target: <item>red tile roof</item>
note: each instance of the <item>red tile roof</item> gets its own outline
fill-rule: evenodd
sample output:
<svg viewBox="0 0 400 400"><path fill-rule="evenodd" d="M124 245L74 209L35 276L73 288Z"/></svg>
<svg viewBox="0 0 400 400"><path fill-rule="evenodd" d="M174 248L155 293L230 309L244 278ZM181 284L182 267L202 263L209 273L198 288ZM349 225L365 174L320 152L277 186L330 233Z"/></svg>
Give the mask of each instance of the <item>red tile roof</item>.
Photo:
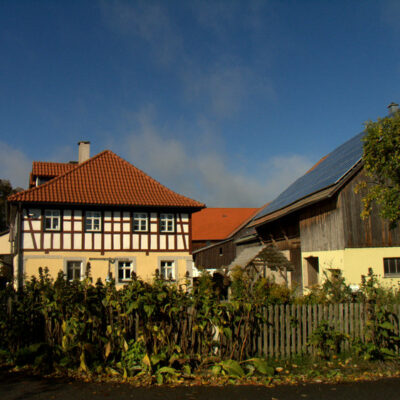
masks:
<svg viewBox="0 0 400 400"><path fill-rule="evenodd" d="M35 187L35 178L39 176L49 178L55 177L63 174L68 171L69 171L78 165L75 163L63 163L51 162L33 161L32 166L32 171L30 175L30 180L29 187Z"/></svg>
<svg viewBox="0 0 400 400"><path fill-rule="evenodd" d="M106 150L80 164L72 164L73 168L44 184L13 195L7 199L11 202L23 202L69 204L111 205L126 206L154 206L203 208L204 204L174 192L161 184L134 166L110 151Z"/></svg>
<svg viewBox="0 0 400 400"><path fill-rule="evenodd" d="M196 241L217 240L222 240L228 238L239 227L250 219L260 208L206 208L193 214L192 215L192 240Z"/></svg>
<svg viewBox="0 0 400 400"><path fill-rule="evenodd" d="M64 163L50 162L34 161L32 164L32 174L38 176L58 176L76 167L78 163Z"/></svg>

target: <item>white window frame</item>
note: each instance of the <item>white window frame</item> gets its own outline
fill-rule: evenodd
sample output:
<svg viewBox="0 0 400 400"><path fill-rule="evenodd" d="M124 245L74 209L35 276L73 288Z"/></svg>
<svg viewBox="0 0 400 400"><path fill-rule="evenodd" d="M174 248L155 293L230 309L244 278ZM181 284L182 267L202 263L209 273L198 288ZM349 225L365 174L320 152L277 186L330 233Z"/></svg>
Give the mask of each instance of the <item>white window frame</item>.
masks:
<svg viewBox="0 0 400 400"><path fill-rule="evenodd" d="M176 278L175 274L176 268L175 261L173 260L161 260L160 263L160 277L166 280L176 280Z"/></svg>
<svg viewBox="0 0 400 400"><path fill-rule="evenodd" d="M135 271L135 266L133 260L117 260L117 266L116 264L117 273L116 275L118 284L119 283L124 283L128 282L132 280L132 275ZM126 271L130 270L129 278L126 277ZM124 271L123 272L123 278L120 278L120 270Z"/></svg>
<svg viewBox="0 0 400 400"><path fill-rule="evenodd" d="M160 232L165 233L171 233L175 232L175 215L171 213L162 213L164 214L160 214L160 222L159 220L160 226Z"/></svg>
<svg viewBox="0 0 400 400"><path fill-rule="evenodd" d="M102 216L101 211L86 211L85 216L85 222L84 220L85 226L85 231L88 232L101 232L102 228ZM95 226L95 222L98 221L98 225L97 229Z"/></svg>
<svg viewBox="0 0 400 400"><path fill-rule="evenodd" d="M66 260L66 269L65 273L66 275L66 279L70 281L70 282L76 280L74 279L81 280L83 277L83 267L82 269L83 264L82 260ZM79 277L75 277L75 272L76 272L78 268L77 269L76 265L72 267L72 279L69 278L69 265L72 264L79 264Z"/></svg>
<svg viewBox="0 0 400 400"><path fill-rule="evenodd" d="M60 210L48 209L46 209L44 213L44 230L47 231L60 231L61 229L61 214ZM50 221L50 227L47 227L47 221ZM57 226L53 226L55 221L57 221Z"/></svg>
<svg viewBox="0 0 400 400"><path fill-rule="evenodd" d="M135 212L134 214L133 212L133 231L136 232L147 232L148 230L149 220L148 213ZM136 222L138 225L137 229L135 226Z"/></svg>

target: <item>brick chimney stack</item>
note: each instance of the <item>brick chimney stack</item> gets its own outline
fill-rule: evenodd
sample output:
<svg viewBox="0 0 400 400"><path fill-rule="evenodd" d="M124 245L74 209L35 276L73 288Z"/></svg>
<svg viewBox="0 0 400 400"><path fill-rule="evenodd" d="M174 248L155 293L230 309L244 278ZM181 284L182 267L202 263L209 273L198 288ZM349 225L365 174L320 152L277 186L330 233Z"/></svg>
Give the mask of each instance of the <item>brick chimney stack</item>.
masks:
<svg viewBox="0 0 400 400"><path fill-rule="evenodd" d="M90 141L80 141L79 143L78 141L79 151L79 156L78 160L79 164L89 159L90 157Z"/></svg>

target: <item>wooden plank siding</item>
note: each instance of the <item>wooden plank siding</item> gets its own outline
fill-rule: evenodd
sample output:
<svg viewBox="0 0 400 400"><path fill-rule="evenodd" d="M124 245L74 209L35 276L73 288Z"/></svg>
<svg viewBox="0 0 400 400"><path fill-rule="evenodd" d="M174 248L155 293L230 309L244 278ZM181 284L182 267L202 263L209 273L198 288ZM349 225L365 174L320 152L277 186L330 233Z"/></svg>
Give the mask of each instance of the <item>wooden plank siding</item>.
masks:
<svg viewBox="0 0 400 400"><path fill-rule="evenodd" d="M362 193L355 193L355 189L358 183L366 178L362 170L353 177L340 191L331 198L326 199L293 213L256 228L264 243L275 242L280 250L293 248L292 243L298 240L301 244L301 252L341 250L347 248L388 247L393 246L400 246L400 226L394 229L389 229L389 224L381 218L377 206L373 207L370 217L365 220L361 218L362 207Z"/></svg>
<svg viewBox="0 0 400 400"><path fill-rule="evenodd" d="M343 223L345 241L344 246L350 248L381 247L396 246L400 246L400 226L393 230L389 229L389 224L380 217L378 207L373 207L369 218L365 220L361 219L360 215L362 211L362 194L354 191L356 185L365 179L365 175L362 170L358 175L353 178L340 192L340 201L343 205Z"/></svg>
<svg viewBox="0 0 400 400"><path fill-rule="evenodd" d="M205 249L193 255L196 267L203 268L222 268L227 266L235 259L236 255L236 246L234 242L234 237L232 239Z"/></svg>
<svg viewBox="0 0 400 400"><path fill-rule="evenodd" d="M341 204L341 199L335 196L335 198L326 200L309 207L302 212L300 216L300 227L301 247L303 252L314 251L319 251L343 249L345 244L343 214Z"/></svg>
<svg viewBox="0 0 400 400"><path fill-rule="evenodd" d="M264 225L257 227L257 232L262 239L265 243L269 243L278 242L278 248L281 250L289 250L294 247L296 247L300 237L299 222L299 216L298 211L294 213L276 220Z"/></svg>

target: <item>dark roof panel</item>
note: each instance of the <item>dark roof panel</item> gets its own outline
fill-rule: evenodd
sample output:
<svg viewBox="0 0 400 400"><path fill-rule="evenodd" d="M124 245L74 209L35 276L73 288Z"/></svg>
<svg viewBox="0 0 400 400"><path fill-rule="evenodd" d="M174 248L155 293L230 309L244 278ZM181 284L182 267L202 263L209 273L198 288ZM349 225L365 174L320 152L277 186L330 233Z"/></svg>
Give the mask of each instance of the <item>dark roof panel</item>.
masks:
<svg viewBox="0 0 400 400"><path fill-rule="evenodd" d="M361 160L363 152L363 147L362 138L365 132L362 132L340 146L333 151L313 168L304 175L298 179L284 191L273 201L257 214L255 219L257 219L287 206L305 197L335 184Z"/></svg>

